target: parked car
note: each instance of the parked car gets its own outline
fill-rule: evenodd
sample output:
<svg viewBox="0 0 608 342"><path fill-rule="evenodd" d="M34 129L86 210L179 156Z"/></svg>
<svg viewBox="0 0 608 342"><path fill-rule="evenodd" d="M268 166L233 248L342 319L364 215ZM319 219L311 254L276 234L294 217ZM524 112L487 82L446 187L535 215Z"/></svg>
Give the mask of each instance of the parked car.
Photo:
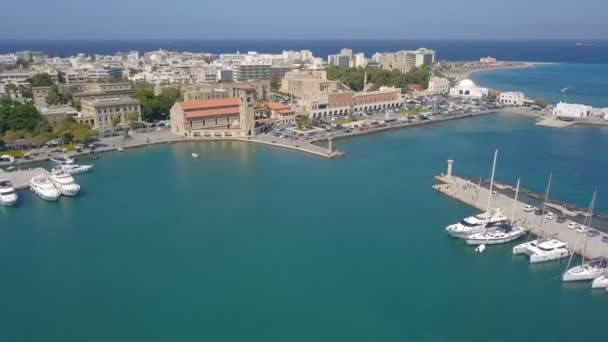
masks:
<svg viewBox="0 0 608 342"><path fill-rule="evenodd" d="M602 242L607 243L608 243L608 235L604 235L602 238Z"/></svg>
<svg viewBox="0 0 608 342"><path fill-rule="evenodd" d="M600 232L594 229L589 229L587 233L587 236L592 237L592 238L596 236L600 235Z"/></svg>
<svg viewBox="0 0 608 342"><path fill-rule="evenodd" d="M589 228L583 225L579 225L579 226L576 230L577 233L588 233L586 232L590 229Z"/></svg>
<svg viewBox="0 0 608 342"><path fill-rule="evenodd" d="M562 223L566 222L566 218L565 215L561 214L563 215L559 215L556 220L557 223Z"/></svg>
<svg viewBox="0 0 608 342"><path fill-rule="evenodd" d="M574 230L578 228L579 224L575 222L570 222L568 225L568 229Z"/></svg>
<svg viewBox="0 0 608 342"><path fill-rule="evenodd" d="M548 220L552 220L556 218L556 215L554 213L550 212L549 212L545 215L545 219Z"/></svg>
<svg viewBox="0 0 608 342"><path fill-rule="evenodd" d="M526 212L533 212L537 210L538 209L534 206L530 205L526 205L523 210Z"/></svg>
<svg viewBox="0 0 608 342"><path fill-rule="evenodd" d="M548 211L543 209L538 209L535 211L535 215L540 216L544 215L548 213Z"/></svg>

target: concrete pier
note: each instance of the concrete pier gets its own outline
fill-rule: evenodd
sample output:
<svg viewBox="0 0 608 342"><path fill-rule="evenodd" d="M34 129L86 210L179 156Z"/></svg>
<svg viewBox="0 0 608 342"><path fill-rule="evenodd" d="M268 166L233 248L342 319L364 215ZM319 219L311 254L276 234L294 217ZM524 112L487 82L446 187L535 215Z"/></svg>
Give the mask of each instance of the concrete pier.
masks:
<svg viewBox="0 0 608 342"><path fill-rule="evenodd" d="M597 236L592 238L568 228L569 220L563 223L559 223L554 220L543 220L543 228L541 233L539 228L540 226L541 216L537 216L532 212L524 212L523 209L527 204L517 200L515 211L515 220L523 220L521 226L533 233L544 237L551 236L555 237L567 243L569 248L573 249L575 253L582 255L584 253L585 258L593 258L601 256L608 256L608 244L601 241L603 234ZM456 176L452 175L451 177L443 176L434 177L440 184L433 185L433 189L443 194L467 204L482 211L486 211L487 201L489 190L483 187ZM492 200L492 207L500 208L504 214L510 216L512 212L513 204L513 199L503 194L497 193ZM584 251L585 239L587 237L587 247ZM454 222L458 221L463 218L454 218Z"/></svg>
<svg viewBox="0 0 608 342"><path fill-rule="evenodd" d="M20 190L29 188L29 183L32 178L36 175L40 174L49 175L48 171L42 168L35 168L31 169L7 172L0 170L0 179L5 179L10 181L15 189Z"/></svg>

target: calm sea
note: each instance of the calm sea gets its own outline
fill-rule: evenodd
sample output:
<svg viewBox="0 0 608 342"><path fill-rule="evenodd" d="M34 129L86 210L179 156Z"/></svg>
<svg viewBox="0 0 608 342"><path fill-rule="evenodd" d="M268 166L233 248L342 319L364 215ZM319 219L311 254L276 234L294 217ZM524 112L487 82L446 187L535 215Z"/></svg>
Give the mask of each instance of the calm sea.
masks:
<svg viewBox="0 0 608 342"><path fill-rule="evenodd" d="M161 40L0 40L0 53L28 50L45 52L55 56L63 55L68 56L80 53L112 54L116 52L135 50L144 52L162 49L174 51L185 51L219 53L256 51L260 52L279 53L284 50L310 49L317 56L325 58L330 54L338 53L341 48L351 48L358 52L363 52L370 57L374 52L393 51L423 47L436 49L438 60L477 60L483 56L494 56L502 60L551 62L594 63L608 63L608 40L581 41L569 40L175 40L171 41Z"/></svg>
<svg viewBox="0 0 608 342"><path fill-rule="evenodd" d="M585 206L595 188L599 190L598 209L608 210L608 160L603 152L608 148L608 128L582 127L558 130L535 127L532 119L505 115L493 115L361 137L336 143L348 156L332 161L284 150L235 142L204 142L157 146L102 156L91 173L77 176L84 190L79 198L61 198L58 203L48 203L22 191L19 208L0 208L0 341L489 341L601 341L608 312L608 293L589 290L589 284L564 285L557 279L566 261L532 266L523 258L513 258L510 246L488 248L483 255L445 235L443 227L475 212L471 208L432 191L433 176L445 170L447 158L455 158L455 173L475 177L489 175L493 148L499 148L497 178L511 183L521 176L523 186L542 192L550 171L554 174L553 196ZM202 156L193 160L192 151Z"/></svg>
<svg viewBox="0 0 608 342"><path fill-rule="evenodd" d="M523 92L530 98L541 97L551 103L564 102L587 104L596 107L608 107L608 64L557 63L559 64L544 64L528 69L508 69L477 73L473 75L474 81L480 85L504 91L518 90ZM560 92L565 88L564 93Z"/></svg>

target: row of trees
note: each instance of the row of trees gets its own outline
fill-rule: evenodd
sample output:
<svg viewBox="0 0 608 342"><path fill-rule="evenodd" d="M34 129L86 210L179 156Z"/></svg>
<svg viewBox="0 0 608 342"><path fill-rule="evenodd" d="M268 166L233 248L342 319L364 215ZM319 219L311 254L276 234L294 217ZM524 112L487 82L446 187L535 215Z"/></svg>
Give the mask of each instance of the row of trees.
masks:
<svg viewBox="0 0 608 342"><path fill-rule="evenodd" d="M39 145L55 138L61 138L68 142L74 142L85 143L91 140L95 136L94 132L88 125L79 123L71 117L60 122L53 128L32 103L28 102L23 103L14 101L8 97L1 97L0 102L0 146L4 146L4 144L11 144L22 139L24 145Z"/></svg>
<svg viewBox="0 0 608 342"><path fill-rule="evenodd" d="M371 67L359 68L350 68L334 66L328 66L326 69L328 79L341 81L351 89L355 91L363 91L365 75L367 74L367 81L374 84L374 89L384 86L393 86L401 88L405 88L409 85L414 84L422 84L426 89L431 75L431 68L425 65L413 68L406 73L403 73L398 70L389 71Z"/></svg>
<svg viewBox="0 0 608 342"><path fill-rule="evenodd" d="M140 83L135 85L135 93L132 97L140 101L141 105L141 110L142 120L147 121L164 120L169 117L169 111L174 104L182 98L179 90L172 88L164 89L160 95L156 96L152 87L146 84Z"/></svg>

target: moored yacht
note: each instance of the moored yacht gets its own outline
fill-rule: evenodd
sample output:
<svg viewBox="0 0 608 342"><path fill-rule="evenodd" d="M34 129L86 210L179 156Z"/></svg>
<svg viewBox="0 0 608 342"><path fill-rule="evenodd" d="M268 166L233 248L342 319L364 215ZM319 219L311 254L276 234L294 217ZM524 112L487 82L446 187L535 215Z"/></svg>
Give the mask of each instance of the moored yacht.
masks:
<svg viewBox="0 0 608 342"><path fill-rule="evenodd" d="M72 164L75 162L74 159L68 156L54 156L49 159L49 160L55 163L62 164Z"/></svg>
<svg viewBox="0 0 608 342"><path fill-rule="evenodd" d="M33 177L30 181L30 189L37 195L41 198L48 201L55 201L60 197L61 193L53 184L48 177L42 174L40 174Z"/></svg>
<svg viewBox="0 0 608 342"><path fill-rule="evenodd" d="M567 257L571 255L571 250L567 248L567 243L557 239L553 238L542 240L535 240L529 245L525 248L524 253L530 257L530 263L536 263L545 262L562 259Z"/></svg>
<svg viewBox="0 0 608 342"><path fill-rule="evenodd" d="M13 187L11 182L7 180L0 180L0 204L6 206L12 206L17 203L18 197Z"/></svg>
<svg viewBox="0 0 608 342"><path fill-rule="evenodd" d="M447 226L446 231L450 236L458 238L465 239L474 234L480 233L486 229L494 227L501 224L506 223L507 219L498 208L491 209L491 203L494 197L493 187L496 164L497 156L498 151L496 149L493 160L491 177L488 198L487 208L486 212L478 215L467 217L458 223Z"/></svg>
<svg viewBox="0 0 608 342"><path fill-rule="evenodd" d="M93 165L88 165L68 164L62 164L60 166L62 170L72 175L75 175L83 173L90 171L93 167Z"/></svg>
<svg viewBox="0 0 608 342"><path fill-rule="evenodd" d="M80 185L77 184L71 174L68 173L59 168L53 169L49 178L56 188L60 190L61 194L68 196L76 196L80 189Z"/></svg>
<svg viewBox="0 0 608 342"><path fill-rule="evenodd" d="M576 266L567 270L562 277L562 281L579 281L592 280L601 276L608 270L608 259L605 257L602 257L594 259L585 262L581 265Z"/></svg>
<svg viewBox="0 0 608 342"><path fill-rule="evenodd" d="M526 231L523 227L513 226L508 223L504 223L495 227L476 234L470 235L467 239L467 244L472 245L476 245L487 244L485 245L500 244L507 243L515 240L525 235Z"/></svg>
<svg viewBox="0 0 608 342"><path fill-rule="evenodd" d="M594 279L592 283L592 287L593 289L597 289L606 288L608 291L608 273L604 273L604 274Z"/></svg>
<svg viewBox="0 0 608 342"><path fill-rule="evenodd" d="M446 228L446 232L450 235L457 238L465 239L474 234L481 233L486 229L495 227L507 223L507 218L502 214L501 210L498 208L478 215L467 217L458 223L450 225Z"/></svg>

